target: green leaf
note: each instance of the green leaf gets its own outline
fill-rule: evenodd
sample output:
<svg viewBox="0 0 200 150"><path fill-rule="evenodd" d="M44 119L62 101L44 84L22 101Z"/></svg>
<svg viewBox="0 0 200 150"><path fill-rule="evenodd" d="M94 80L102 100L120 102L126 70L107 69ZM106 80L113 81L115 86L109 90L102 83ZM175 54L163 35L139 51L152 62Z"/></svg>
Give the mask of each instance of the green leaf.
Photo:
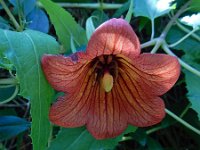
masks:
<svg viewBox="0 0 200 150"><path fill-rule="evenodd" d="M195 110L197 112L199 120L200 120L200 93L199 88L200 90L200 78L192 73L186 70L183 70L183 71L185 74L186 83L186 87L188 91L187 96L190 101L192 105L191 108ZM200 71L200 65L198 64L195 65L193 64L194 67ZM198 55L197 58L200 58L200 55ZM185 60L190 61L192 60L185 59Z"/></svg>
<svg viewBox="0 0 200 150"><path fill-rule="evenodd" d="M123 14L125 12L131 7L129 7L130 5L130 1L132 0L130 0L128 1L122 5L123 6L116 10L116 11L112 17L113 18L120 18Z"/></svg>
<svg viewBox="0 0 200 150"><path fill-rule="evenodd" d="M131 133L131 138L138 142L140 145L145 146L147 142L147 135L144 129L143 128L139 128L138 130L135 131L137 132Z"/></svg>
<svg viewBox="0 0 200 150"><path fill-rule="evenodd" d="M53 150L57 149L64 150L101 150L112 149L116 146L118 142L122 140L123 135L121 135L115 138L102 140L97 140L89 133L85 127L82 127L78 128L62 128L55 139L52 142L48 150ZM138 128L131 126L130 125L124 133L125 134L131 132L133 132Z"/></svg>
<svg viewBox="0 0 200 150"><path fill-rule="evenodd" d="M160 145L158 141L153 139L154 138L148 137L147 138L147 145L149 150L163 150L162 146Z"/></svg>
<svg viewBox="0 0 200 150"><path fill-rule="evenodd" d="M92 18L95 29L96 28L104 22L108 20L110 18L106 15L108 14L103 13L105 12L101 10L95 10L92 14L93 17Z"/></svg>
<svg viewBox="0 0 200 150"><path fill-rule="evenodd" d="M129 24L133 13L133 0L131 0L130 3L129 9L126 15L125 19Z"/></svg>
<svg viewBox="0 0 200 150"><path fill-rule="evenodd" d="M143 16L149 18L150 20L154 20L156 18L168 13L172 8L173 10L175 6L170 6L170 3L174 1L175 0L134 0L134 15L137 16Z"/></svg>
<svg viewBox="0 0 200 150"><path fill-rule="evenodd" d="M87 39L89 40L91 36L95 29L94 24L92 18L94 17L93 16L89 17L86 21L86 31Z"/></svg>
<svg viewBox="0 0 200 150"><path fill-rule="evenodd" d="M4 55L2 50L2 55L0 51L0 68L3 68L7 70L11 70L13 67L13 65Z"/></svg>
<svg viewBox="0 0 200 150"><path fill-rule="evenodd" d="M198 0L191 0L190 6L190 10L194 11L195 12L200 12L200 1Z"/></svg>
<svg viewBox="0 0 200 150"><path fill-rule="evenodd" d="M5 29L9 29L10 27L8 21L4 19L4 18L0 16L0 28Z"/></svg>
<svg viewBox="0 0 200 150"><path fill-rule="evenodd" d="M196 54L194 53L199 53L200 51L199 52L200 46L200 42L195 39L194 38L190 36L191 37L189 37L185 40L176 46L172 48L174 48L178 50L182 50L189 55L193 55L190 57L194 57ZM171 44L177 41L187 34L187 33L184 32L177 27L175 27L171 28L171 29L167 35L166 40L169 44ZM196 33L200 36L199 32Z"/></svg>
<svg viewBox="0 0 200 150"><path fill-rule="evenodd" d="M7 108L5 109L0 109L0 116L17 116L17 114L15 110L15 108Z"/></svg>
<svg viewBox="0 0 200 150"><path fill-rule="evenodd" d="M54 92L53 90L47 82L45 78L41 69L40 61L43 54L48 53L54 54L58 53L59 46L55 39L50 36L40 32L29 30L22 32L17 32L2 30L0 30L0 51L4 51L7 50L6 55L15 66L20 85L20 94L24 97L31 100L31 115L32 119L31 130L31 136L34 149L38 150L42 150L46 147L51 129L51 126L48 117L49 108Z"/></svg>
<svg viewBox="0 0 200 150"><path fill-rule="evenodd" d="M85 31L84 30L80 25L76 23L74 19L69 12L68 12L59 6L55 3L49 0L40 0L40 1L50 17L50 19L55 28L56 32L57 35L59 40L64 47L68 54L72 52L70 49L71 47L71 42L70 44L71 38L75 41L75 44L79 47L83 45L87 44L87 40Z"/></svg>
<svg viewBox="0 0 200 150"><path fill-rule="evenodd" d="M15 116L0 116L0 141L6 140L13 137L22 132L26 130L30 127L30 123L23 119Z"/></svg>
<svg viewBox="0 0 200 150"><path fill-rule="evenodd" d="M70 40L71 48L72 53L75 53L77 51L73 37L72 36Z"/></svg>
<svg viewBox="0 0 200 150"><path fill-rule="evenodd" d="M140 17L139 26L139 32L141 32L145 27L147 25L149 21L146 17Z"/></svg>
<svg viewBox="0 0 200 150"><path fill-rule="evenodd" d="M195 39L191 37L189 37L183 42L182 42L174 48L178 50L183 50L185 54L182 57L183 60L187 63L195 68L200 71L200 42ZM186 87L188 91L187 96L190 101L192 104L191 108L195 110L198 114L199 120L200 118L200 90L199 92L200 86L200 78L187 70L184 69L183 71L185 74ZM172 43L183 37L185 34L185 33L176 27L175 27L171 29L167 37L167 39L168 43Z"/></svg>

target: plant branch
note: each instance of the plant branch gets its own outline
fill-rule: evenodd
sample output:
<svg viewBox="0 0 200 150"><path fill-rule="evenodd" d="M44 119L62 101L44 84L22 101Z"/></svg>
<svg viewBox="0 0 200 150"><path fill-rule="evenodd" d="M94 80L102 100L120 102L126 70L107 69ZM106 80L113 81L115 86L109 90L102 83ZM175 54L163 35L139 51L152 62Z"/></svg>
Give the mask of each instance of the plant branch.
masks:
<svg viewBox="0 0 200 150"><path fill-rule="evenodd" d="M152 30L151 39L150 41L145 43L141 45L141 48L144 48L150 46L155 45L151 52L151 53L155 53L159 48L165 41L166 40L164 40L168 32L172 26L173 24L182 13L184 12L185 8L189 7L188 6L191 2L191 0L189 1L184 5L181 8L176 14L176 15L173 16L170 21L164 29L160 36L158 37L160 38L154 38L153 40L154 34L154 22L152 22Z"/></svg>
<svg viewBox="0 0 200 150"><path fill-rule="evenodd" d="M190 33L191 31L185 27L180 23L177 21L176 20L176 25L182 30L187 33ZM196 35L198 34L192 33L191 36L192 37L199 41L200 43L200 36Z"/></svg>
<svg viewBox="0 0 200 150"><path fill-rule="evenodd" d="M21 27L20 26L16 20L7 6L4 1L5 0L0 0L0 3L6 12L10 19L13 23L13 24L15 27L17 31L21 31Z"/></svg>
<svg viewBox="0 0 200 150"><path fill-rule="evenodd" d="M159 126L152 128L146 131L146 134L150 134L157 131L161 129L163 129L163 127L162 126Z"/></svg>
<svg viewBox="0 0 200 150"><path fill-rule="evenodd" d="M123 4L119 4L107 3L56 3L62 7L73 8L81 8L96 9L100 9L103 5L103 9L117 9L121 7L122 7Z"/></svg>
<svg viewBox="0 0 200 150"><path fill-rule="evenodd" d="M167 109L165 109L165 112L170 116L183 125L187 128L191 130L199 135L200 135L200 130L194 127L179 117L169 110Z"/></svg>
<svg viewBox="0 0 200 150"><path fill-rule="evenodd" d="M183 111L180 116L182 118L187 112L191 106L191 103L189 103Z"/></svg>
<svg viewBox="0 0 200 150"><path fill-rule="evenodd" d="M16 86L11 84L9 85L0 85L0 88L9 88L14 86Z"/></svg>
<svg viewBox="0 0 200 150"><path fill-rule="evenodd" d="M175 15L175 16L172 17L170 21L165 28L161 34L161 36L160 37L164 39L165 39L166 36L168 32L172 26L175 21L176 23L177 18L181 15L190 4L191 2L191 0L188 1L188 2L183 5Z"/></svg>
<svg viewBox="0 0 200 150"><path fill-rule="evenodd" d="M168 54L172 56L174 56L178 58L179 62L181 65L183 67L189 71L200 77L200 71L197 70L186 63L176 56L168 47L166 43L163 43L162 46L163 50Z"/></svg>
<svg viewBox="0 0 200 150"><path fill-rule="evenodd" d="M152 28L151 33L151 41L154 37L155 31L155 26L154 28L155 22L154 24L154 19L151 19L151 30Z"/></svg>
<svg viewBox="0 0 200 150"><path fill-rule="evenodd" d="M151 46L155 45L157 41L157 38L155 38L151 40L142 44L141 45L141 49Z"/></svg>
<svg viewBox="0 0 200 150"><path fill-rule="evenodd" d="M169 47L174 47L181 43L182 42L195 32L198 30L199 30L199 28L195 28L187 34L176 42L172 44L169 45Z"/></svg>
<svg viewBox="0 0 200 150"><path fill-rule="evenodd" d="M150 53L152 53L152 54L157 52L158 48L159 49L163 42L163 39L159 38L157 38L156 43L153 49L152 49Z"/></svg>
<svg viewBox="0 0 200 150"><path fill-rule="evenodd" d="M11 85L9 84L13 85L17 85L18 83L17 79L15 78L7 78L3 79L0 79L0 85Z"/></svg>
<svg viewBox="0 0 200 150"><path fill-rule="evenodd" d="M10 101L14 99L18 93L19 91L19 86L17 84L14 92L8 99L7 99L1 102L0 101L0 105L1 105Z"/></svg>
<svg viewBox="0 0 200 150"><path fill-rule="evenodd" d="M131 19L131 18L133 14L133 0L131 0L130 3L129 9L126 15L125 19L129 24Z"/></svg>

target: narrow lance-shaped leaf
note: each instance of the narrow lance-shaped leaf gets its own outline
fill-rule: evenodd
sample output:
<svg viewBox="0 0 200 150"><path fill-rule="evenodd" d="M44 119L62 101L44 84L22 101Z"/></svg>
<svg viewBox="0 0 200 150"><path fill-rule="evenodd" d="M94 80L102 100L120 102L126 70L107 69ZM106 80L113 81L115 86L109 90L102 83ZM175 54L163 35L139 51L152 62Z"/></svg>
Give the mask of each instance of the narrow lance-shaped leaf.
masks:
<svg viewBox="0 0 200 150"><path fill-rule="evenodd" d="M45 34L35 31L28 30L20 33L18 32L8 31L4 30L0 30L0 51L6 51L6 55L14 65L16 67L17 75L19 79L20 85L20 94L24 97L31 100L31 115L32 119L31 130L31 136L34 150L42 150L46 147L51 129L50 123L48 119L49 106L51 102L53 94L54 94L53 90L47 82L45 78L41 69L40 62L41 56L45 53L52 53L56 54L59 48L59 46L55 39Z"/></svg>
<svg viewBox="0 0 200 150"><path fill-rule="evenodd" d="M95 29L92 18L94 16L89 17L86 21L86 31L87 39L89 40Z"/></svg>
<svg viewBox="0 0 200 150"><path fill-rule="evenodd" d="M86 44L87 42L86 34L83 28L78 24L76 22L69 12L68 12L56 4L49 0L40 0L40 1L50 17L51 22L54 26L56 31L57 37L58 35L59 40L64 47L67 51L67 53L71 53L71 47L70 42L71 36L75 43L78 47L79 47Z"/></svg>

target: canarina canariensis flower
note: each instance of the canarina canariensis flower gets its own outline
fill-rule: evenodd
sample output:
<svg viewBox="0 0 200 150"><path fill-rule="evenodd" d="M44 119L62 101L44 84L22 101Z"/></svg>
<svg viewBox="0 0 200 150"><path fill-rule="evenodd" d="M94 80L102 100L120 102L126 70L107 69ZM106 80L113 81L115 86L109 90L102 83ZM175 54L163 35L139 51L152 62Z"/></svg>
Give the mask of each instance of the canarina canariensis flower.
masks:
<svg viewBox="0 0 200 150"><path fill-rule="evenodd" d="M97 139L112 138L117 136L123 132L129 124L139 127L147 127L158 123L165 117L165 106L163 100L159 97L165 93L174 85L178 78L180 73L180 67L177 58L164 54L153 54L145 53L141 54L140 49L140 43L135 33L127 22L122 19L111 19L98 27L92 35L89 41L85 52L78 52L66 57L61 55L44 55L42 58L42 67L47 80L55 90L64 92L66 94L58 98L57 102L54 103L50 109L49 117L51 122L62 127L77 127L85 125L90 133Z"/></svg>

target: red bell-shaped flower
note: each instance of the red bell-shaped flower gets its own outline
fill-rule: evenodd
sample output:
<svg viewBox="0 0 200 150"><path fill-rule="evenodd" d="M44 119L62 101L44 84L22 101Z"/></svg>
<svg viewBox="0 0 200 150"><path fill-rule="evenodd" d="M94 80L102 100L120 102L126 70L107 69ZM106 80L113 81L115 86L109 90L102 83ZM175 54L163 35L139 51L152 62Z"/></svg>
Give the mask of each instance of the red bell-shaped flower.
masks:
<svg viewBox="0 0 200 150"><path fill-rule="evenodd" d="M54 124L65 127L77 127L85 125L91 134L97 139L112 138L122 133L126 128L128 124L140 127L150 126L160 122L165 117L164 102L159 96L165 93L174 85L178 78L180 73L180 66L177 59L175 57L163 54L140 54L140 44L136 35L129 24L124 19L112 19L99 26L91 37L85 52L78 52L67 57L60 55L44 55L42 59L42 67L47 79L54 89L61 91L66 93L65 96L59 97L57 102L51 106L49 117Z"/></svg>

